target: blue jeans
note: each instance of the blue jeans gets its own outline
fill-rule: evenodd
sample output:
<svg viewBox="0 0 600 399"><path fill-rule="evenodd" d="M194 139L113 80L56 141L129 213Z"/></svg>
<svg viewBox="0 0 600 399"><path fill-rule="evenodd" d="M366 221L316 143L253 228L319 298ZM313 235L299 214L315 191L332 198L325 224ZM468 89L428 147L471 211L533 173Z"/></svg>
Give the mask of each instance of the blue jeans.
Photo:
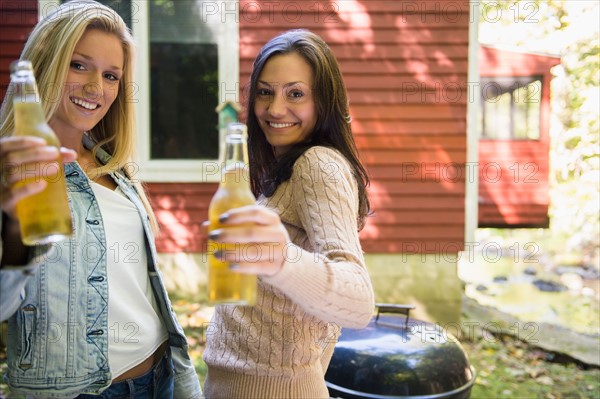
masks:
<svg viewBox="0 0 600 399"><path fill-rule="evenodd" d="M99 395L81 394L76 399L173 399L174 379L173 365L170 348L167 348L159 361L146 374L132 379L128 379L111 384L108 388Z"/></svg>

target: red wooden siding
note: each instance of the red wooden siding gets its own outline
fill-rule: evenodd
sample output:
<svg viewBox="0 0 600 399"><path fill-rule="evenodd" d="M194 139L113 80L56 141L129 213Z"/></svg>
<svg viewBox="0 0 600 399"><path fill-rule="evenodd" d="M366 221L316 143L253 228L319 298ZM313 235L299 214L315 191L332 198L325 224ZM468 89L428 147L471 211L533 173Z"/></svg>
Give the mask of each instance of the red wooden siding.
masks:
<svg viewBox="0 0 600 399"><path fill-rule="evenodd" d="M560 63L560 58L535 54L519 53L481 46L479 56L480 73L481 77L506 76L542 76L542 93L540 115L540 140L480 140L479 148L479 227L548 227L549 223L548 211L549 201L549 132L551 67Z"/></svg>
<svg viewBox="0 0 600 399"><path fill-rule="evenodd" d="M269 39L281 31L294 28L308 28L323 37L339 60L349 93L354 132L361 156L372 179L369 192L374 212L361 235L363 248L370 253L414 253L456 252L462 249L464 237L464 216L466 133L466 91L468 52L468 4L426 1L406 2L397 1L341 2L314 1L308 2L281 1L276 3L265 2L262 11L240 17L240 41L241 85L248 83L252 62L259 48ZM241 9L256 10L255 1L241 1Z"/></svg>
<svg viewBox="0 0 600 399"><path fill-rule="evenodd" d="M10 72L9 68L10 62L18 59L28 36L33 27L37 23L38 17L38 0L0 0L0 98L4 99L10 78Z"/></svg>
<svg viewBox="0 0 600 399"><path fill-rule="evenodd" d="M307 2L289 1L269 2L242 0L240 4L240 87L248 84L253 61L259 49L271 38L282 31L294 28L310 29L325 39L338 59L349 91L353 128L362 158L372 178L369 194L374 211L361 235L364 250L373 253L455 253L463 249L466 143L466 119L469 3L429 1L401 2L394 1L344 2L314 1ZM165 227L158 248L164 252L201 250L201 243L193 239L200 222L206 219L207 205L214 190L214 185L185 185L151 184L153 202ZM173 202L172 195L186 199Z"/></svg>
<svg viewBox="0 0 600 399"><path fill-rule="evenodd" d="M206 184L200 183L153 183L148 185L151 193L151 201L157 217L161 224L161 232L157 239L157 248L159 252L204 252L206 243L206 235L201 225L203 221L208 220L208 206L211 198L217 188L217 183Z"/></svg>
<svg viewBox="0 0 600 399"><path fill-rule="evenodd" d="M374 211L361 235L363 247L369 253L455 253L463 249L464 233L465 166L469 2L417 1L295 1L268 1L240 0L240 85L248 84L251 64L261 46L279 32L293 28L307 28L322 36L328 43L339 60L349 90L353 128L361 156L372 178L369 194ZM163 229L157 243L160 252L198 252L203 250L200 223L206 219L209 200L216 188L216 184L188 184L148 183L151 199ZM0 1L2 5L0 79L5 88L8 81L8 63L18 55L29 31L37 19L37 1Z"/></svg>

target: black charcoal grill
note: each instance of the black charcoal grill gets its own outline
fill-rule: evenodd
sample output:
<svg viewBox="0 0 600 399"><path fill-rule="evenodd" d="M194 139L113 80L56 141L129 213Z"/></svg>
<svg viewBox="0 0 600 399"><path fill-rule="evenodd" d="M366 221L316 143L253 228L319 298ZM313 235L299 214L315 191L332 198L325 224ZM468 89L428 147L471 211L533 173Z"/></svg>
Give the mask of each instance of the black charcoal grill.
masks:
<svg viewBox="0 0 600 399"><path fill-rule="evenodd" d="M377 314L365 329L343 329L325 377L331 398L356 399L436 399L442 398L463 399L469 398L476 376L475 370L469 363L468 356L456 338L437 325L409 318L409 311L415 307L410 305L377 304Z"/></svg>

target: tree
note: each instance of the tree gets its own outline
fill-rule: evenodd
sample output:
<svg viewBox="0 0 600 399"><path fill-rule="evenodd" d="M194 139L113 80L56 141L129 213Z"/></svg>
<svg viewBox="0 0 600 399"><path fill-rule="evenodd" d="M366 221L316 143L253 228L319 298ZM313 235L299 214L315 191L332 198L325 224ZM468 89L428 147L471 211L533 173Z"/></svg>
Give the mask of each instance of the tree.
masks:
<svg viewBox="0 0 600 399"><path fill-rule="evenodd" d="M562 250L579 254L582 264L599 266L600 230L600 133L599 129L600 87L599 2L592 0L564 1L552 0L524 0L520 1L484 1L480 2L480 42L512 46L528 51L543 52L561 55L561 64L554 69L551 130L550 171L551 198L550 211L551 222L549 234L561 239L565 244Z"/></svg>

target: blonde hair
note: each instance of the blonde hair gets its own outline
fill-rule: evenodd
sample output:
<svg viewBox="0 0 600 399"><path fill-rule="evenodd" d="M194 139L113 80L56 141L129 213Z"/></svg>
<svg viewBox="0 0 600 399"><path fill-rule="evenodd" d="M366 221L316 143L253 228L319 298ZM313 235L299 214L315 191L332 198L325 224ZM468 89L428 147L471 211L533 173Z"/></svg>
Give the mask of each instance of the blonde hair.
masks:
<svg viewBox="0 0 600 399"><path fill-rule="evenodd" d="M133 74L135 54L134 40L122 18L112 9L92 0L77 0L62 4L38 22L31 33L19 58L32 61L46 119L50 120L57 111L65 86L68 70L75 47L85 32L91 29L96 29L117 36L121 41L124 53L124 66L117 97L105 116L97 125L87 133L98 143L93 150L94 155L101 146L113 157L110 162L98 168L85 170L91 179L122 169L129 177L136 188L150 217L153 232L158 233L158 223L141 184L130 172L133 168L129 168L134 160L136 138L135 115L133 96ZM0 111L0 136L10 135L14 128L12 94L13 90L9 87Z"/></svg>

